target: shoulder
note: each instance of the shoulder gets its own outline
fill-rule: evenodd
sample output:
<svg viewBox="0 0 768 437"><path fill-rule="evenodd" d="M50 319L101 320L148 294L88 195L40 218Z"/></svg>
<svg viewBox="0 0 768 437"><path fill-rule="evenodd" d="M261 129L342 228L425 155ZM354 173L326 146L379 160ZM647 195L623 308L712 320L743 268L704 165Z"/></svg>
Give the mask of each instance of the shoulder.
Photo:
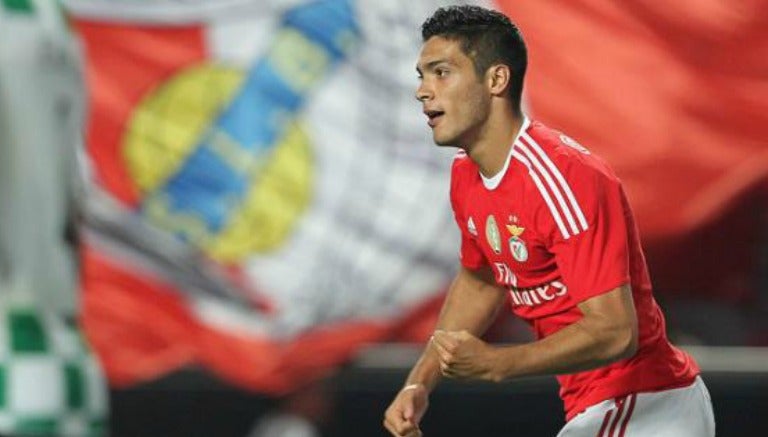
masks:
<svg viewBox="0 0 768 437"><path fill-rule="evenodd" d="M470 181L477 175L477 165L472 161L464 150L459 150L454 156L451 168L451 190L454 191L459 188L459 186L467 184Z"/></svg>
<svg viewBox="0 0 768 437"><path fill-rule="evenodd" d="M470 172L477 166L474 163L463 149L459 149L454 156L452 164L452 174L456 174Z"/></svg>
<svg viewBox="0 0 768 437"><path fill-rule="evenodd" d="M530 127L519 137L515 144L516 157L533 173L545 181L550 179L554 182L566 183L578 185L591 180L619 183L618 178L610 166L600 157L566 134L550 128L539 122L532 122Z"/></svg>
<svg viewBox="0 0 768 437"><path fill-rule="evenodd" d="M587 230L589 226L590 217L606 197L607 193L613 192L620 187L620 182L610 167L600 158L563 133L549 128L535 121L515 142L514 157L527 169L528 181L532 197L538 206L535 211L542 222L555 229L566 239Z"/></svg>

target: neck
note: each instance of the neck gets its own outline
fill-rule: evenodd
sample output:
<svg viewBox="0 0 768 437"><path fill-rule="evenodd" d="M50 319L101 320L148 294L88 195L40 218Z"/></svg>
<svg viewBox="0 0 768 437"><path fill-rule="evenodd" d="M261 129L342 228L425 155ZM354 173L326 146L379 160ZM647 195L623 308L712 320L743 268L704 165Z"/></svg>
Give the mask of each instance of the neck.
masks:
<svg viewBox="0 0 768 437"><path fill-rule="evenodd" d="M469 156L479 167L481 173L486 177L493 177L501 171L507 159L510 150L523 122L523 117L514 112L507 104L490 111L489 116L484 124L480 127L477 139L465 148Z"/></svg>

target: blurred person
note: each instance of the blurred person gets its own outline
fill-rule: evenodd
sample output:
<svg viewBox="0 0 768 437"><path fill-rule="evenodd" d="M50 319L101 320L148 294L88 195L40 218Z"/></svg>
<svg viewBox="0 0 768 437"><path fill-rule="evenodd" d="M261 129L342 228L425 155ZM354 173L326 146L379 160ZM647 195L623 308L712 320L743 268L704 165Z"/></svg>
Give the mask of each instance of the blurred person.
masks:
<svg viewBox="0 0 768 437"><path fill-rule="evenodd" d="M276 408L260 418L253 430L247 437L318 437L322 435L321 429L330 422L335 404L335 398L329 386L331 379L323 379L304 386L280 399Z"/></svg>
<svg viewBox="0 0 768 437"><path fill-rule="evenodd" d="M256 427L248 437L320 437L321 435L315 425L304 416L287 411L275 411L267 415L261 419Z"/></svg>
<svg viewBox="0 0 768 437"><path fill-rule="evenodd" d="M0 436L106 436L107 394L103 376L76 323L78 312L77 235L75 231L78 193L83 186L79 183L76 153L80 138L83 95L78 54L56 1L19 0L0 3Z"/></svg>
<svg viewBox="0 0 768 437"><path fill-rule="evenodd" d="M460 268L448 292L433 337L384 415L384 426L394 436L422 436L419 424L428 407L428 396L442 377L500 382L529 375L557 374L567 422L558 436L713 436L715 427L711 401L694 359L668 342L663 315L652 294L651 285L632 212L618 178L605 162L565 135L525 116L520 105L527 56L525 44L516 26L504 14L474 6L439 8L422 26L423 45L417 65L420 81L416 94L431 127L435 144L460 148L453 162L450 195L455 217L461 232ZM479 339L504 304L533 327L537 340L521 344L491 345Z"/></svg>

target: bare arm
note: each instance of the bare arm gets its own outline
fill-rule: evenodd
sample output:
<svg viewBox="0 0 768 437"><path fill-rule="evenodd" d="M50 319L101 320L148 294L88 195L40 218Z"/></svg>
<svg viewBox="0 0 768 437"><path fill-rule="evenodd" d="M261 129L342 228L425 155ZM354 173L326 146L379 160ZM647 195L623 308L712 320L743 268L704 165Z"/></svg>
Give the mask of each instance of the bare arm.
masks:
<svg viewBox="0 0 768 437"><path fill-rule="evenodd" d="M459 330L479 336L485 331L496 316L505 298L506 291L494 284L492 273L489 268L474 272L461 267L450 287L438 320L438 330ZM392 435L398 437L417 437L422 435L418 425L428 406L428 394L441 378L441 363L431 341L426 347L421 357L411 371L404 386L394 399L385 413L383 424Z"/></svg>
<svg viewBox="0 0 768 437"><path fill-rule="evenodd" d="M638 334L637 321L630 287L625 285L585 301L578 306L584 315L582 319L543 339L527 344L493 347L484 343L469 332L440 332L435 335L434 342L445 375L455 377L475 377L497 381L527 375L568 373L596 368L633 355L636 351Z"/></svg>
<svg viewBox="0 0 768 437"><path fill-rule="evenodd" d="M637 320L630 287L626 285L585 301L578 305L584 316L581 320L545 338L533 343L503 347L498 349L499 368L503 370L501 379L534 374L560 374L592 369L634 355L637 349L638 335Z"/></svg>
<svg viewBox="0 0 768 437"><path fill-rule="evenodd" d="M443 331L455 331L464 330L478 337L484 333L495 318L505 299L506 291L495 284L490 269L485 269L474 272L461 267L450 287L438 320L437 329ZM428 344L421 357L411 371L404 385L423 384L430 392L440 379L440 364L435 349Z"/></svg>

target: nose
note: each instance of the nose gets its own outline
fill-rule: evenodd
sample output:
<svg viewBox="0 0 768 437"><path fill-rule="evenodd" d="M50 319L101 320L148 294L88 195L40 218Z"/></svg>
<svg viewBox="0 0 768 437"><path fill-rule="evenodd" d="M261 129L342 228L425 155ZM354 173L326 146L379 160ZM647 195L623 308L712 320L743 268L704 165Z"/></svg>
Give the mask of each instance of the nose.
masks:
<svg viewBox="0 0 768 437"><path fill-rule="evenodd" d="M418 101L423 102L430 100L433 96L432 91L426 86L426 81L422 80L420 84L415 93L415 97Z"/></svg>

